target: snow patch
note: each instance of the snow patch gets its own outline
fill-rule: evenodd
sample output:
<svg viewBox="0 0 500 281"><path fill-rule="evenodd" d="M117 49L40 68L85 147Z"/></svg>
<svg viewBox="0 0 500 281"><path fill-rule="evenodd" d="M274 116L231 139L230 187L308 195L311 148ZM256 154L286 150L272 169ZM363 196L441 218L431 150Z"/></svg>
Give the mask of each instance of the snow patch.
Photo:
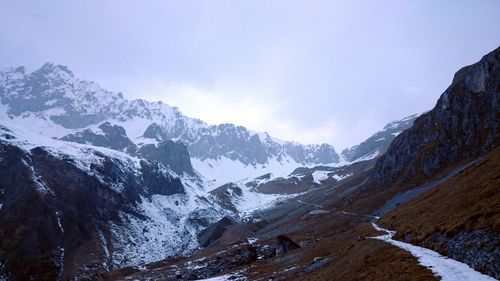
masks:
<svg viewBox="0 0 500 281"><path fill-rule="evenodd" d="M206 218L214 223L224 215L214 208L211 203L187 191L186 194L176 194L168 196L160 195L153 195L151 199L142 197L139 205L137 211L144 215L146 219L142 219L125 213L121 214L122 220L128 222L126 226L122 226L112 225L111 229L113 234L113 261L115 266L140 266L151 262L160 260L172 256L176 256L189 253L198 247L197 233L200 229L195 225L189 223L189 217L194 212L204 210Z"/></svg>
<svg viewBox="0 0 500 281"><path fill-rule="evenodd" d="M198 279L195 281L242 281L249 280L244 276L242 276L240 272L235 272L237 273L232 273L215 277L204 279Z"/></svg>
<svg viewBox="0 0 500 281"><path fill-rule="evenodd" d="M435 275L440 277L442 281L464 281L468 280L483 281L495 281L496 279L476 271L466 264L457 261L441 255L438 253L428 249L416 246L396 240L392 239L396 232L381 228L377 224L372 223L373 227L378 231L384 232L387 234L371 238L383 241L410 252L413 256L417 257L420 264L425 267L431 270Z"/></svg>
<svg viewBox="0 0 500 281"><path fill-rule="evenodd" d="M328 179L328 174L332 172L330 171L323 171L317 170L312 173L314 183L321 184L321 182L327 179Z"/></svg>
<svg viewBox="0 0 500 281"><path fill-rule="evenodd" d="M191 160L193 168L206 177L207 183L207 191L210 191L229 182L235 182L252 179L271 172L274 177L285 177L299 167L303 167L306 165L295 162L291 157L281 157L280 161L276 157L269 160L266 164L246 165L237 160L232 160L225 157L221 157L217 160L211 159L206 159L192 158Z"/></svg>

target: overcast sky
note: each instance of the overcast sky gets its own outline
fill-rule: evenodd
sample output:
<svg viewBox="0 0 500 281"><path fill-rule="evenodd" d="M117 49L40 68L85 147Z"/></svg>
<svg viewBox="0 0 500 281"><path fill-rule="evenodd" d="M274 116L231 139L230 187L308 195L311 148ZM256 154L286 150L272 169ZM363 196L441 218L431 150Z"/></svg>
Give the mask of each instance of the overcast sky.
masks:
<svg viewBox="0 0 500 281"><path fill-rule="evenodd" d="M500 0L360 1L251 1L247 0L211 1L88 1L11 1L1 0L0 5L0 67L24 65L32 71L48 61L68 66L79 77L97 82L109 90L120 91L129 99L160 100L179 107L186 115L200 118L211 124L232 122L256 131L267 131L275 137L307 143L332 143L338 150L363 140L392 120L431 109L438 97L450 83L455 71L461 67L475 62L500 45Z"/></svg>

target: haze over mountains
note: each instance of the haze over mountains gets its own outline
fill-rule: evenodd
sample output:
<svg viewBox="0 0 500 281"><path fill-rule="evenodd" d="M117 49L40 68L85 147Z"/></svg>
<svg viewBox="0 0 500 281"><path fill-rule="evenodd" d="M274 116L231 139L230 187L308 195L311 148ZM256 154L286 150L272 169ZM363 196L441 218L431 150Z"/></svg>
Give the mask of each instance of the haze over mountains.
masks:
<svg viewBox="0 0 500 281"><path fill-rule="evenodd" d="M447 190L439 187L468 173L479 173L487 184L474 191L479 199L469 204L473 210L460 204L462 194L450 194L449 208L463 211L465 215L447 218L446 224L425 226L432 230L422 236L409 227L402 239L448 254L484 273L499 278L499 270L494 262L500 253L496 245L498 209L494 209L499 194L495 188L498 167L492 164L498 152L499 136L499 79L500 52L498 48L475 64L461 69L431 111L390 122L380 131L361 143L339 153L329 144L308 145L278 140L266 133L255 133L244 127L231 124L209 125L201 120L184 116L179 109L160 102L125 99L122 94L103 89L95 82L80 80L65 66L49 63L28 74L23 66L0 71L0 172L0 276L5 279L80 280L135 278L168 280L209 278L224 273L252 280L276 275L278 279L325 279L333 270L340 277L359 270L357 257L369 257L380 244L364 241L375 232L368 224L381 220L396 228L401 224L398 212L413 212L404 209L411 200L437 196L434 190ZM394 254L395 262L415 271L419 264ZM482 175L477 165L491 165L494 172ZM388 269L377 279L395 273ZM364 266L360 272L370 272L371 266ZM430 278L431 274L421 268L422 274Z"/></svg>

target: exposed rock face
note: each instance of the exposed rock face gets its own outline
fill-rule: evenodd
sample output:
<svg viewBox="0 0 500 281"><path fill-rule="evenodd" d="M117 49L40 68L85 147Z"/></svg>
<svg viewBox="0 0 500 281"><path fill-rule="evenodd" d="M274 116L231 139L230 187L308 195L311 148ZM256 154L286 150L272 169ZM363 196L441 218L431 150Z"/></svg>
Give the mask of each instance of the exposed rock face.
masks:
<svg viewBox="0 0 500 281"><path fill-rule="evenodd" d="M209 246L222 236L222 235L227 229L229 227L235 224L236 224L232 219L228 217L225 217L220 220L214 224L200 232L198 236L198 239L200 246L205 247Z"/></svg>
<svg viewBox="0 0 500 281"><path fill-rule="evenodd" d="M232 200L236 197L240 197L243 195L242 191L240 187L233 183L228 183L226 184L221 186L211 191L210 190L210 194L214 196L216 202L224 208L233 212L237 212L237 209L234 204Z"/></svg>
<svg viewBox="0 0 500 281"><path fill-rule="evenodd" d="M2 266L1 275L19 279L27 274L34 276L42 276L46 280L57 280L60 265L58 260L62 253L58 248L61 243L62 234L57 225L54 211L49 209L47 200L37 192L36 182L33 181L32 174L28 166L22 163L31 162L30 158L22 152L19 148L1 143L0 148L3 157L0 166L4 175L0 182L2 190L2 211L0 215L0 222L2 226L0 230L0 254Z"/></svg>
<svg viewBox="0 0 500 281"><path fill-rule="evenodd" d="M180 194L185 192L184 187L181 182L179 178L175 178L166 173L162 168L157 165L145 161L141 161L141 167L142 179L144 183L148 188L147 193L149 197L155 194L163 195L167 195Z"/></svg>
<svg viewBox="0 0 500 281"><path fill-rule="evenodd" d="M391 122L386 125L383 130L376 133L369 138L358 145L345 149L341 153L345 160L350 162L358 160L367 160L379 156L386 152L390 145L393 140L403 131L409 128L413 125L414 120L418 117L418 113L404 118L400 120Z"/></svg>
<svg viewBox="0 0 500 281"><path fill-rule="evenodd" d="M300 246L288 237L284 235L280 235L276 238L278 245L278 247L276 247L276 255L279 256L284 254L292 250L300 248Z"/></svg>
<svg viewBox="0 0 500 281"><path fill-rule="evenodd" d="M372 177L376 182L378 186L388 186L398 181L407 181L418 176L431 176L441 168L451 163L481 155L495 148L500 142L499 136L500 128L500 107L499 103L500 87L500 48L497 49L485 56L477 63L463 68L456 73L452 83L439 99L434 109L416 119L413 126L399 135L392 143L387 152L376 164Z"/></svg>
<svg viewBox="0 0 500 281"><path fill-rule="evenodd" d="M170 169L179 175L182 175L183 173L192 174L194 173L191 163L190 159L190 155L185 145L181 143L176 142L169 140L156 144L151 144L145 145L139 148L136 154L148 160L152 160L162 164Z"/></svg>
<svg viewBox="0 0 500 281"><path fill-rule="evenodd" d="M180 139L187 144L191 156L201 159L218 159L221 157L226 157L232 160L237 160L246 165L264 164L273 157L281 158L287 156L291 157L294 161L305 164L314 163L335 163L339 161L339 157L332 145L327 144L317 145L306 145L290 142L283 144L277 143L267 134L258 135L250 132L244 127L231 124L225 124L209 126L203 129L194 132L185 130L177 126L173 129L153 123L146 130L143 136L146 138L151 138L159 141L163 141L169 139Z"/></svg>
<svg viewBox="0 0 500 281"><path fill-rule="evenodd" d="M462 231L451 237L443 233L435 233L428 237L421 243L423 247L436 249L440 249L445 255L453 259L461 261L469 265L479 271L499 279L500 277L500 266L498 262L500 258L500 239L498 235L490 231L482 230L475 230L471 231ZM408 236L406 241L413 242Z"/></svg>
<svg viewBox="0 0 500 281"><path fill-rule="evenodd" d="M191 162L189 153L185 145L180 142L175 142L166 138L157 144L146 144L138 147L127 137L125 129L117 125L111 125L108 121L99 126L97 130L89 129L62 137L61 140L69 141L84 144L90 144L96 146L105 147L126 152L132 155L136 155L145 159L158 162L169 168L180 176L184 173L193 175L194 171Z"/></svg>
<svg viewBox="0 0 500 281"><path fill-rule="evenodd" d="M161 126L155 123L154 123L149 126L148 126L143 135L143 137L151 139L155 139L158 141L164 141L168 140L168 138Z"/></svg>
<svg viewBox="0 0 500 281"><path fill-rule="evenodd" d="M78 252L85 251L82 247L90 247L96 250L94 257L83 257L79 265L91 266L95 270L106 270L101 266L96 266L99 260L104 261L103 248L95 245L99 241L97 234L105 230L100 222L118 219L117 212L125 206L127 201L137 200L137 194L131 191L127 197L115 192L95 179L83 173L66 161L55 159L40 148L34 148L29 155L9 144L1 144L2 155L10 155L0 162L1 168L16 177L0 177L0 183L4 188L4 200L0 220L2 227L0 231L1 248L3 263L6 268L6 273L14 279L20 280L29 276L41 280L56 280L62 273L64 262L77 259ZM70 262L65 269L71 271L76 270ZM96 263L92 265L85 262Z"/></svg>
<svg viewBox="0 0 500 281"><path fill-rule="evenodd" d="M124 128L120 126L116 125L112 125L108 122L106 122L97 127L101 132L96 132L90 129L85 130L77 133L68 135L61 138L62 140L85 144L89 144L97 146L106 147L113 149L122 151L127 148L131 148L135 146L134 144L127 136Z"/></svg>

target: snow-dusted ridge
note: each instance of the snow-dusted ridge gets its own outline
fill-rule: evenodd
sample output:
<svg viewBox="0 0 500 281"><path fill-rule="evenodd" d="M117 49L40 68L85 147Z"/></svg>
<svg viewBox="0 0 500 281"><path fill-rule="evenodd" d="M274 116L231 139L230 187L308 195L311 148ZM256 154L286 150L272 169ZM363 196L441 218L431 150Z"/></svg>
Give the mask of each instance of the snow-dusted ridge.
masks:
<svg viewBox="0 0 500 281"><path fill-rule="evenodd" d="M177 107L173 107L161 102L150 102L142 100L126 100L122 94L105 90L96 83L78 79L68 67L46 62L40 69L28 73L24 67L3 69L0 73L0 118L30 129L49 138L60 138L87 130L98 132L97 128L105 122L122 127L130 141L139 147L148 144L156 144L162 141L171 140L184 143L187 147L195 165L204 177L216 185L231 181L240 180L243 172L247 178L257 176L265 171L283 175L285 170L289 172L298 167L324 164L337 163L339 158L333 147L327 144L317 145L303 145L299 143L279 140L266 133L253 132L243 127L231 124L209 125L201 120L184 116ZM224 170L228 169L235 171L232 177Z"/></svg>
<svg viewBox="0 0 500 281"><path fill-rule="evenodd" d="M400 120L394 120L385 125L381 131L377 132L367 139L359 144L343 150L341 154L343 159L349 162L356 162L369 160L377 157L385 153L392 141L402 132L412 126L414 121L421 114L415 114L405 117Z"/></svg>

